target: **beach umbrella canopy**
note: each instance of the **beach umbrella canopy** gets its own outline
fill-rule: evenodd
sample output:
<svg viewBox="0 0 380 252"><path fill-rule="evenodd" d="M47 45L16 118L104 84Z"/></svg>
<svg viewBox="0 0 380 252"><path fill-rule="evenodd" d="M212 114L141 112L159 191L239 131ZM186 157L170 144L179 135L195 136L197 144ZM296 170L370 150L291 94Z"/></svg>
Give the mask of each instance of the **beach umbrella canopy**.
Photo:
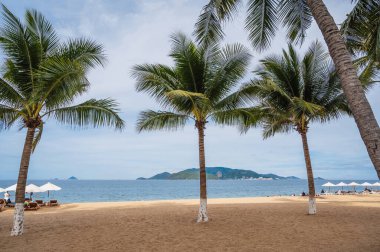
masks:
<svg viewBox="0 0 380 252"><path fill-rule="evenodd" d="M331 187L336 185L330 182L328 182L326 183L321 186L326 187Z"/></svg>
<svg viewBox="0 0 380 252"><path fill-rule="evenodd" d="M5 191L16 191L17 184L15 184L9 187L5 188Z"/></svg>
<svg viewBox="0 0 380 252"><path fill-rule="evenodd" d="M341 187L345 186L349 185L343 182L338 183L336 186L343 186Z"/></svg>
<svg viewBox="0 0 380 252"><path fill-rule="evenodd" d="M44 192L49 191L57 191L63 189L49 182L45 184L40 187L40 189L44 191Z"/></svg>
<svg viewBox="0 0 380 252"><path fill-rule="evenodd" d="M30 193L44 192L40 189L41 188L33 184L29 184L31 185L26 186L25 192Z"/></svg>
<svg viewBox="0 0 380 252"><path fill-rule="evenodd" d="M355 182L352 182L347 185L349 186L359 186L361 185Z"/></svg>
<svg viewBox="0 0 380 252"><path fill-rule="evenodd" d="M347 186L349 185L343 182L339 182L341 183L336 184L336 186L341 186L342 187L342 191L343 191L343 187L346 186Z"/></svg>
<svg viewBox="0 0 380 252"><path fill-rule="evenodd" d="M375 182L377 183L372 184L372 186L380 186L380 182Z"/></svg>
<svg viewBox="0 0 380 252"><path fill-rule="evenodd" d="M330 182L328 182L322 185L324 187L328 187L329 193L330 191L330 187L332 187L336 186L336 185Z"/></svg>
<svg viewBox="0 0 380 252"><path fill-rule="evenodd" d="M371 186L373 185L367 182L365 182L360 185L362 186L367 186L365 187L370 186Z"/></svg>
<svg viewBox="0 0 380 252"><path fill-rule="evenodd" d="M43 188L43 190L48 192L48 197L50 197L50 191L58 191L62 189L62 188L55 185L49 182L45 184L40 187L42 190Z"/></svg>
<svg viewBox="0 0 380 252"><path fill-rule="evenodd" d="M352 182L348 184L348 186L352 186L354 189L354 191L356 191L355 188L356 186L360 186L361 185L355 182Z"/></svg>

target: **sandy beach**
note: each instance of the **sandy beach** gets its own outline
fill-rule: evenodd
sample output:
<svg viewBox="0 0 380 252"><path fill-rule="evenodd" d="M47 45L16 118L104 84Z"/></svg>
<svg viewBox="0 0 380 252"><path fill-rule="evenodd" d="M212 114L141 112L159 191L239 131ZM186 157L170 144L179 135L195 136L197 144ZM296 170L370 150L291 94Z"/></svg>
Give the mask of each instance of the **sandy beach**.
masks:
<svg viewBox="0 0 380 252"><path fill-rule="evenodd" d="M367 195L365 196L325 196L318 199L318 213L315 217L307 215L307 198L297 197L236 198L232 199L210 199L208 209L211 220L203 225L195 223L197 212L197 200L154 201L138 202L94 203L65 204L55 208L42 208L35 212L26 212L25 233L22 237L9 237L12 221L12 209L0 213L0 231L1 251L380 251L380 195Z"/></svg>

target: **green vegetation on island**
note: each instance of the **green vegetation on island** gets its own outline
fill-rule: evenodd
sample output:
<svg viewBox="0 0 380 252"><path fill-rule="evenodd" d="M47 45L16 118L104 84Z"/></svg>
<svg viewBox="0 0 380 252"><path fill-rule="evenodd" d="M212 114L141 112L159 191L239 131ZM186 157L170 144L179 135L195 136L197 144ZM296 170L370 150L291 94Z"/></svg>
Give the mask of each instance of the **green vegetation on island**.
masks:
<svg viewBox="0 0 380 252"><path fill-rule="evenodd" d="M223 167L206 167L206 173L207 179L225 179L223 180L232 179L260 179L264 180L283 179L300 179L294 176L284 177L273 174L260 174L256 172L249 170L235 169ZM199 179L199 169L195 168L191 168L175 173L164 172L155 175L149 178L138 178L138 180L194 180Z"/></svg>

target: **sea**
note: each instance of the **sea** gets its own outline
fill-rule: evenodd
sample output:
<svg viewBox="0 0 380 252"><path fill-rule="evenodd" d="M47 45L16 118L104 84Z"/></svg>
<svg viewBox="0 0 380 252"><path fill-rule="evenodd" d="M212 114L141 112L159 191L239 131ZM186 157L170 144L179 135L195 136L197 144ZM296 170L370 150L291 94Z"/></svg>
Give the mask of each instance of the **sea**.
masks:
<svg viewBox="0 0 380 252"><path fill-rule="evenodd" d="M199 181L195 180L29 180L28 184L33 183L39 187L49 181L63 189L59 191L50 192L49 199L56 199L63 203L94 202L142 201L153 200L186 199L195 199L199 198ZM282 196L299 195L303 192L307 193L308 189L307 180L301 179L293 179L289 180L207 180L207 192L209 198L227 198L250 197ZM5 188L17 183L13 180L0 180L0 187ZM321 185L327 182L327 180L315 180L316 192L319 193L322 189ZM33 199L48 199L47 193L35 193ZM346 183L352 182L352 180L329 180L329 182L336 184L342 181ZM355 182L360 183L368 182L372 184L378 181L370 180L355 180ZM333 187L329 190L336 191L343 188L340 187ZM14 192L10 192L12 201L14 200ZM343 190L352 190L352 187L344 187ZM363 190L363 187L356 187L357 191ZM330 188L324 188L326 192ZM0 194L1 199L3 194Z"/></svg>

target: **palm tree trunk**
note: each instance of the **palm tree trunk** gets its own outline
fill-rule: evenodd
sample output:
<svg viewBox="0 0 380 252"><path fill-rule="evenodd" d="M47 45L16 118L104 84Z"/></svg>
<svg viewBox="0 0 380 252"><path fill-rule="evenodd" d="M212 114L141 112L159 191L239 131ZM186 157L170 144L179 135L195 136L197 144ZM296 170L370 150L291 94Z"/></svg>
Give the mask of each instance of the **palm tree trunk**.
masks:
<svg viewBox="0 0 380 252"><path fill-rule="evenodd" d="M334 20L322 0L307 0L307 3L323 35L328 47L331 56L333 60L339 76L341 80L343 90L353 114L354 118L373 164L376 170L378 176L380 179L380 129L370 105L366 97L355 68L352 62L351 55L347 49L343 38Z"/></svg>
<svg viewBox="0 0 380 252"><path fill-rule="evenodd" d="M17 185L16 192L14 219L13 228L11 232L11 236L18 236L23 234L24 212L25 190L27 179L29 165L32 149L32 145L35 132L35 128L28 128L23 150L20 167Z"/></svg>
<svg viewBox="0 0 380 252"><path fill-rule="evenodd" d="M309 214L314 215L312 214L316 214L316 210L315 191L314 179L311 162L307 138L306 131L302 131L300 132L302 139L304 155L306 166L308 182L309 192Z"/></svg>
<svg viewBox="0 0 380 252"><path fill-rule="evenodd" d="M201 121L197 121L196 126L198 130L199 150L199 156L200 178L200 204L197 223L198 222L207 222L208 220L207 209L207 195L206 174L205 156L204 139L204 134L205 122Z"/></svg>

